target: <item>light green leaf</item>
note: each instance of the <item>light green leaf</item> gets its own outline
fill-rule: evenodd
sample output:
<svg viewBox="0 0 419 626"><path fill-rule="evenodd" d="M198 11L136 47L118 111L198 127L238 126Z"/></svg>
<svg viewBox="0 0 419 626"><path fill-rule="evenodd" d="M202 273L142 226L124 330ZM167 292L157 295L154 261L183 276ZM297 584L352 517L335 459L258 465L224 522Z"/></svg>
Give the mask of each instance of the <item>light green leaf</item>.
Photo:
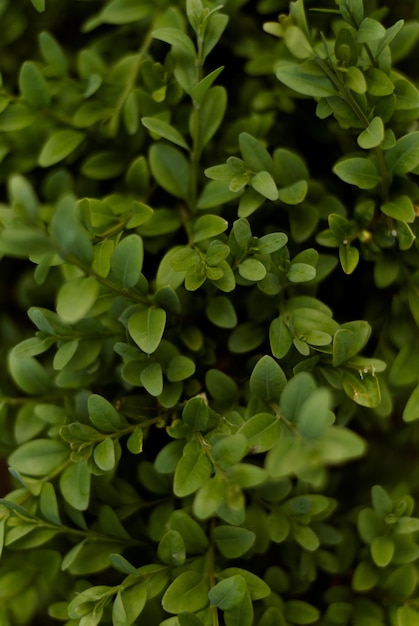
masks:
<svg viewBox="0 0 419 626"><path fill-rule="evenodd" d="M356 355L364 346L368 340L371 333L371 327L366 321L355 321L343 324L334 336L333 347L333 366L337 367L347 360Z"/></svg>
<svg viewBox="0 0 419 626"><path fill-rule="evenodd" d="M349 184L355 185L361 189L373 189L379 183L380 179L376 166L372 161L366 158L356 157L346 157L334 165L333 171L340 179Z"/></svg>
<svg viewBox="0 0 419 626"><path fill-rule="evenodd" d="M103 441L96 445L93 452L93 457L96 464L101 470L106 471L110 471L114 468L116 459L115 456L115 449L113 441L110 437L106 437Z"/></svg>
<svg viewBox="0 0 419 626"><path fill-rule="evenodd" d="M208 584L207 577L200 573L193 571L187 571L182 573L169 585L161 601L165 612L177 614L183 611L189 611L196 612L203 608L208 603Z"/></svg>
<svg viewBox="0 0 419 626"><path fill-rule="evenodd" d="M208 318L213 324L222 328L234 328L237 324L237 315L230 299L224 296L217 296L211 298L206 308L206 313Z"/></svg>
<svg viewBox="0 0 419 626"><path fill-rule="evenodd" d="M253 282L257 282L263 279L266 275L266 268L264 264L256 258L248 257L243 261L239 264L238 269L239 275L246 279Z"/></svg>
<svg viewBox="0 0 419 626"><path fill-rule="evenodd" d="M38 162L41 167L49 167L63 160L68 156L75 151L77 147L81 144L85 137L84 133L68 129L55 131L47 140L42 149L38 159Z"/></svg>
<svg viewBox="0 0 419 626"><path fill-rule="evenodd" d="M58 292L56 306L58 315L66 322L71 323L77 322L83 318L88 316L89 311L95 303L99 293L99 285L93 277L79 277L63 283Z"/></svg>
<svg viewBox="0 0 419 626"><path fill-rule="evenodd" d="M217 131L224 117L227 104L227 92L225 88L221 86L215 86L208 91L201 105L199 116L199 144L201 148L205 147Z"/></svg>
<svg viewBox="0 0 419 626"><path fill-rule="evenodd" d="M143 248L143 242L140 236L136 234L132 234L122 239L112 252L111 261L111 270L116 279L120 282L124 289L130 289L136 285L140 277L143 264L144 251Z"/></svg>
<svg viewBox="0 0 419 626"><path fill-rule="evenodd" d="M328 389L324 388L320 388L313 391L311 395L302 403L297 419L298 428L304 438L310 440L314 440L320 438L333 421L334 417L329 408L331 401L330 393Z"/></svg>
<svg viewBox="0 0 419 626"><path fill-rule="evenodd" d="M405 222L414 222L415 218L415 209L413 204L411 200L408 196L402 195L392 201L385 203L380 207L382 212L386 215L400 221Z"/></svg>
<svg viewBox="0 0 419 626"><path fill-rule="evenodd" d="M70 464L61 474L59 483L62 494L67 503L78 511L82 511L86 510L89 504L90 494L91 474L87 465L87 461L80 461L80 462Z"/></svg>
<svg viewBox="0 0 419 626"><path fill-rule="evenodd" d="M156 350L160 343L164 332L166 321L166 312L162 309L155 307L151 307L132 314L128 321L128 329L131 336L135 342L145 353L150 354Z"/></svg>
<svg viewBox="0 0 419 626"><path fill-rule="evenodd" d="M385 567L390 564L394 554L395 546L392 538L387 535L383 535L375 538L373 540L370 547L371 553L372 558L376 565L380 567Z"/></svg>
<svg viewBox="0 0 419 626"><path fill-rule="evenodd" d="M158 555L162 562L172 565L179 566L183 565L185 561L186 555L185 545L182 537L178 531L174 530L169 530L162 538L158 546Z"/></svg>
<svg viewBox="0 0 419 626"><path fill-rule="evenodd" d="M319 65L314 60L307 60L300 64L292 64L288 62L282 62L279 66L276 73L277 78L288 87L301 94L314 97L327 97L337 95L337 89L330 79L325 74Z"/></svg>
<svg viewBox="0 0 419 626"><path fill-rule="evenodd" d="M182 416L185 423L191 426L194 430L201 431L205 430L209 419L209 410L208 405L203 398L197 397L188 400L182 412Z"/></svg>
<svg viewBox="0 0 419 626"><path fill-rule="evenodd" d="M175 355L170 361L168 366L167 373L167 377L169 381L174 382L185 380L194 374L196 366L194 361L188 357L181 355Z"/></svg>
<svg viewBox="0 0 419 626"><path fill-rule="evenodd" d="M62 524L59 513L58 502L54 487L51 482L47 482L43 484L40 495L39 503L41 512L45 519L57 525L61 525Z"/></svg>
<svg viewBox="0 0 419 626"><path fill-rule="evenodd" d="M31 476L41 477L46 475L53 471L68 459L69 453L68 446L62 441L40 438L22 444L21 446L12 452L9 458L9 463L11 467L20 473Z"/></svg>
<svg viewBox="0 0 419 626"><path fill-rule="evenodd" d="M273 160L266 149L261 142L248 133L244 132L239 135L239 146L246 168L254 172L258 172L265 171L271 173L273 169Z"/></svg>
<svg viewBox="0 0 419 626"><path fill-rule="evenodd" d="M381 400L381 393L378 379L374 372L369 371L364 373L362 372L356 373L346 368L343 377L343 387L346 393L353 401L362 406L370 408L378 406Z"/></svg>
<svg viewBox="0 0 419 626"><path fill-rule="evenodd" d="M189 36L185 33L175 28L168 27L166 28L158 28L152 32L152 37L165 42L180 50L185 54L194 57L196 54L195 46Z"/></svg>
<svg viewBox="0 0 419 626"><path fill-rule="evenodd" d="M395 174L404 174L411 171L417 167L419 163L419 131L415 131L405 135L398 139L395 145L385 152L384 156L387 167Z"/></svg>
<svg viewBox="0 0 419 626"><path fill-rule="evenodd" d="M252 188L263 196L272 201L278 200L279 195L278 190L274 180L269 172L265 171L260 171L251 178L250 183Z"/></svg>
<svg viewBox="0 0 419 626"><path fill-rule="evenodd" d="M358 249L349 245L343 244L339 246L339 257L340 261L343 271L347 274L351 274L356 268L358 264L359 258L359 253Z"/></svg>
<svg viewBox="0 0 419 626"><path fill-rule="evenodd" d="M205 215L198 218L195 223L193 229L193 242L196 243L212 237L214 237L224 232L228 226L227 220L217 215Z"/></svg>
<svg viewBox="0 0 419 626"><path fill-rule="evenodd" d="M382 119L376 115L371 121L367 128L358 136L357 141L358 145L364 149L371 149L380 145L384 138L384 125Z"/></svg>
<svg viewBox="0 0 419 626"><path fill-rule="evenodd" d="M313 266L306 263L293 262L290 267L288 271L287 276L288 280L293 283L299 283L308 282L312 280L316 277L316 270Z"/></svg>
<svg viewBox="0 0 419 626"><path fill-rule="evenodd" d="M8 369L14 381L23 392L35 396L47 393L50 387L50 380L48 374L39 361L30 356L18 356L13 351L9 354L8 361Z"/></svg>
<svg viewBox="0 0 419 626"><path fill-rule="evenodd" d="M272 353L277 359L283 358L288 352L291 347L293 338L289 328L281 317L272 320L269 331L270 345Z"/></svg>
<svg viewBox="0 0 419 626"><path fill-rule="evenodd" d="M156 117L144 117L140 120L144 126L153 133L158 135L179 146L183 148L188 149L188 144L176 128L175 128L168 123Z"/></svg>
<svg viewBox="0 0 419 626"><path fill-rule="evenodd" d="M244 578L240 575L234 575L222 580L210 589L208 596L211 603L221 610L225 611L233 609L239 605L244 600L246 589L246 583Z"/></svg>
<svg viewBox="0 0 419 626"><path fill-rule="evenodd" d="M40 11L40 13L45 11L45 0L31 0L32 4L39 13Z"/></svg>

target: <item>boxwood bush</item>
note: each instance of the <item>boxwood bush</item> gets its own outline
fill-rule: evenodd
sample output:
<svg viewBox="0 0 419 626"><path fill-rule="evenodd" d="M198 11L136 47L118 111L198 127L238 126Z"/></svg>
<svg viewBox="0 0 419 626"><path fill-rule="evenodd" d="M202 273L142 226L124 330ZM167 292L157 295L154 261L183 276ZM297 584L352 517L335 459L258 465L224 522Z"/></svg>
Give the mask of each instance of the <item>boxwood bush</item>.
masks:
<svg viewBox="0 0 419 626"><path fill-rule="evenodd" d="M0 626L64 623L68 626L295 626L416 626L419 622L419 519L415 503L419 490L417 451L419 440L419 249L415 238L419 208L419 176L418 8L414 2L363 0L239 0L105 0L1 0L0 5L1 86L0 99L0 178L5 187L0 208L1 302L0 450L10 470L3 475L0 509Z"/></svg>

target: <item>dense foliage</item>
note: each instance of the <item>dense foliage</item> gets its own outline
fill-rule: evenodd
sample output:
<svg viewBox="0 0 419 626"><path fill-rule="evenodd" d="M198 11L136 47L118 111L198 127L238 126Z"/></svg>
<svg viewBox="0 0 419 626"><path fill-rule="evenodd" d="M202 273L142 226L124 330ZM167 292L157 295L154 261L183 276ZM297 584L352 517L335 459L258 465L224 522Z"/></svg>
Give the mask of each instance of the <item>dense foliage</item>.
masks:
<svg viewBox="0 0 419 626"><path fill-rule="evenodd" d="M59 623L75 626L146 624L150 626L416 626L419 622L419 539L417 446L419 442L419 250L416 238L419 198L419 93L415 83L419 17L415 3L363 0L224 0L112 0L1 0L0 177L5 189L0 210L1 328L0 450L11 471L0 506L0 626Z"/></svg>

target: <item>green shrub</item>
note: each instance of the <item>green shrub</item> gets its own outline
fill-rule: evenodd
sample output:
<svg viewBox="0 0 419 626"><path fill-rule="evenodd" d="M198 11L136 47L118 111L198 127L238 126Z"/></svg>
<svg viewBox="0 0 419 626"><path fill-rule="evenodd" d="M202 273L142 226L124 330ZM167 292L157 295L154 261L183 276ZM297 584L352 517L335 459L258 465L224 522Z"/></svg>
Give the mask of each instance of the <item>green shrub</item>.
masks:
<svg viewBox="0 0 419 626"><path fill-rule="evenodd" d="M417 459L419 404L419 253L415 237L419 200L419 97L415 59L419 30L414 3L367 0L284 1L280 0L175 0L110 0L100 3L70 0L1 0L0 5L2 87L0 97L0 176L7 190L0 207L2 279L0 446L11 470L10 486L0 505L0 625L66 622L67 626L146 624L150 626L288 626L314 623L323 626L414 626L419 623L419 523L414 500L419 490Z"/></svg>

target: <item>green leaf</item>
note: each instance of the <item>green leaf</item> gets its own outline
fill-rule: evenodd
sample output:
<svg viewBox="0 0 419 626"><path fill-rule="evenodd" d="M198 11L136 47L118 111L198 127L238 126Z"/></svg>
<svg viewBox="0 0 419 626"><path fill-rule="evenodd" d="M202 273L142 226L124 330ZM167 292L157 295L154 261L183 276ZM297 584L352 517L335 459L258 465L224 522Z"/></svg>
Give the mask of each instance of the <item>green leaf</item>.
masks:
<svg viewBox="0 0 419 626"><path fill-rule="evenodd" d="M366 443L357 433L353 432L346 428L333 426L325 432L322 438L318 449L322 459L327 463L334 464L341 464L347 461L361 456L365 453L366 447Z"/></svg>
<svg viewBox="0 0 419 626"><path fill-rule="evenodd" d="M243 601L246 590L246 583L244 578L240 575L234 575L222 580L212 587L208 593L208 597L211 603L211 604L224 611L230 610L235 608Z"/></svg>
<svg viewBox="0 0 419 626"><path fill-rule="evenodd" d="M361 406L372 408L376 407L380 404L381 398L380 388L378 379L374 372L369 371L356 373L346 368L343 375L343 387L347 395L355 402Z"/></svg>
<svg viewBox="0 0 419 626"><path fill-rule="evenodd" d="M395 145L385 152L384 156L386 164L390 171L395 174L404 174L410 172L418 166L419 162L419 131L415 131L405 135L398 139Z"/></svg>
<svg viewBox="0 0 419 626"><path fill-rule="evenodd" d="M370 325L364 321L354 321L342 325L340 330L337 331L334 336L333 347L333 366L337 367L358 353L364 346L370 337L371 331Z"/></svg>
<svg viewBox="0 0 419 626"><path fill-rule="evenodd" d="M162 538L158 546L158 555L162 562L172 565L179 566L184 564L186 556L185 544L182 537L178 531L174 530L169 530Z"/></svg>
<svg viewBox="0 0 419 626"><path fill-rule="evenodd" d="M314 56L314 52L306 36L299 26L290 25L286 29L284 35L284 42L291 53L298 59L305 59Z"/></svg>
<svg viewBox="0 0 419 626"><path fill-rule="evenodd" d="M192 359L183 355L175 355L170 361L168 366L167 373L167 377L169 381L173 382L185 380L194 374L196 368L195 363Z"/></svg>
<svg viewBox="0 0 419 626"><path fill-rule="evenodd" d="M112 252L111 261L111 270L116 279L120 282L124 289L130 289L136 285L140 277L143 264L144 253L142 240L140 236L136 234L132 234L122 239Z"/></svg>
<svg viewBox="0 0 419 626"><path fill-rule="evenodd" d="M386 31L383 25L377 20L365 17L359 25L356 37L358 43L369 43L369 42L382 39L385 35Z"/></svg>
<svg viewBox="0 0 419 626"><path fill-rule="evenodd" d="M22 97L30 107L37 109L42 109L48 107L50 103L50 96L47 83L43 75L38 66L31 62L26 61L22 65L19 76L19 86Z"/></svg>
<svg viewBox="0 0 419 626"><path fill-rule="evenodd" d="M316 270L313 266L306 263L294 262L290 266L287 275L288 280L292 283L301 283L308 282L312 280L316 277Z"/></svg>
<svg viewBox="0 0 419 626"><path fill-rule="evenodd" d="M309 440L314 440L320 438L333 420L333 415L329 409L331 399L329 390L325 388L320 388L313 391L311 395L302 403L297 419L297 423L300 431L303 437Z"/></svg>
<svg viewBox="0 0 419 626"><path fill-rule="evenodd" d="M243 555L251 548L255 541L256 536L254 532L244 528L224 525L220 525L215 528L213 534L216 545L221 554L229 559L238 558Z"/></svg>
<svg viewBox="0 0 419 626"><path fill-rule="evenodd" d="M415 626L419 618L419 612L413 608L408 605L410 604L405 604L399 607L396 612L397 615L397 619L399 626Z"/></svg>
<svg viewBox="0 0 419 626"><path fill-rule="evenodd" d="M286 377L280 365L269 355L265 355L258 361L253 370L250 379L250 388L253 393L259 396L268 402L273 401L278 402L281 393L286 383Z"/></svg>
<svg viewBox="0 0 419 626"><path fill-rule="evenodd" d="M99 294L99 285L93 277L79 277L64 283L58 291L56 308L58 314L65 322L74 323L88 316L88 313L96 301Z"/></svg>
<svg viewBox="0 0 419 626"><path fill-rule="evenodd" d="M243 434L238 433L218 439L212 447L212 455L217 464L223 469L227 469L239 463L246 454L248 450L248 442L246 437Z"/></svg>
<svg viewBox="0 0 419 626"><path fill-rule="evenodd" d="M183 199L187 199L189 193L190 181L190 167L188 162L184 155L176 148L166 144L160 143L152 145L149 155L149 161L151 170L154 177L159 185L168 192L176 197Z"/></svg>
<svg viewBox="0 0 419 626"><path fill-rule="evenodd" d="M14 381L23 392L35 396L47 393L50 387L50 380L48 374L41 364L34 357L28 356L17 356L13 351L9 354L8 361L8 369Z"/></svg>
<svg viewBox="0 0 419 626"><path fill-rule="evenodd" d="M87 232L80 224L77 219L77 206L75 202L75 198L71 195L65 195L59 201L55 209L54 215L51 222L51 234L59 250L59 254L65 259L75 257L83 263L89 266L93 261L93 245Z"/></svg>
<svg viewBox="0 0 419 626"><path fill-rule="evenodd" d="M62 76L66 74L68 70L68 59L58 41L48 32L45 31L40 33L38 38L40 50L43 59L48 66L48 72L51 72L55 76Z"/></svg>
<svg viewBox="0 0 419 626"><path fill-rule="evenodd" d="M158 397L162 393L163 389L163 379L162 368L159 362L152 362L141 370L140 377L141 382L146 390L151 396Z"/></svg>
<svg viewBox="0 0 419 626"><path fill-rule="evenodd" d="M419 386L417 386L410 395L408 400L403 411L403 415L402 415L404 422L411 422L419 419Z"/></svg>
<svg viewBox="0 0 419 626"><path fill-rule="evenodd" d="M202 102L209 89L213 83L223 70L225 66L221 66L206 76L200 81L196 85L193 89L192 96L198 104L202 104Z"/></svg>
<svg viewBox="0 0 419 626"><path fill-rule="evenodd" d="M408 196L402 195L390 202L385 203L381 205L381 211L386 215L400 221L405 222L414 222L415 218L415 209L413 204L411 200Z"/></svg>
<svg viewBox="0 0 419 626"><path fill-rule="evenodd" d="M224 296L215 296L210 299L206 308L206 313L209 320L215 325L222 328L234 328L237 324L237 315L230 299Z"/></svg>
<svg viewBox="0 0 419 626"><path fill-rule="evenodd" d="M260 453L271 449L279 439L281 431L279 421L275 416L268 413L259 413L254 415L239 428L238 433L244 435L247 439L249 447L251 447L253 453Z"/></svg>
<svg viewBox="0 0 419 626"><path fill-rule="evenodd" d="M216 236L224 232L228 226L227 220L217 215L204 215L197 219L193 227L193 242L196 243Z"/></svg>
<svg viewBox="0 0 419 626"><path fill-rule="evenodd" d="M75 151L77 147L81 144L85 137L84 133L77 131L65 129L67 130L59 130L50 135L43 147L39 156L38 162L41 167L49 167L63 160L68 156Z"/></svg>
<svg viewBox="0 0 419 626"><path fill-rule="evenodd" d="M119 430L122 424L120 416L112 404L103 397L97 394L91 394L88 399L87 403L88 407L89 417L92 423L101 431L105 433L112 433Z"/></svg>
<svg viewBox="0 0 419 626"><path fill-rule="evenodd" d="M142 452L143 448L143 430L137 426L134 430L129 437L127 441L127 449L133 454L138 454Z"/></svg>
<svg viewBox="0 0 419 626"><path fill-rule="evenodd" d="M367 82L367 90L370 95L384 97L382 96L391 95L394 91L394 85L392 81L385 72L377 68L370 68L365 75Z"/></svg>
<svg viewBox="0 0 419 626"><path fill-rule="evenodd" d="M60 477L60 489L64 498L68 504L78 511L83 511L87 509L89 504L90 496L91 473L88 469L87 460L72 464L65 468Z"/></svg>
<svg viewBox="0 0 419 626"><path fill-rule="evenodd" d="M210 18L209 23L207 23L206 28L203 50L203 54L204 58L208 55L217 43L218 42L226 27L229 19L227 15L222 14L213 12Z"/></svg>
<svg viewBox="0 0 419 626"><path fill-rule="evenodd" d="M158 28L152 32L152 37L165 42L180 50L185 54L194 57L196 53L195 47L190 37L180 30L174 28L168 27L166 28Z"/></svg>
<svg viewBox="0 0 419 626"><path fill-rule="evenodd" d="M68 447L64 442L56 440L39 438L35 440L24 443L18 448L12 452L9 458L9 463L11 467L20 473L32 476L40 477L47 475L58 467L68 459L69 453Z"/></svg>
<svg viewBox="0 0 419 626"><path fill-rule="evenodd" d="M239 146L246 168L254 172L258 172L265 171L271 173L273 169L273 162L272 158L260 142L248 133L244 132L239 135Z"/></svg>
<svg viewBox="0 0 419 626"><path fill-rule="evenodd" d="M201 148L204 148L212 138L218 129L224 117L227 104L227 93L225 88L221 86L215 86L208 91L201 105L199 116L199 144Z"/></svg>
<svg viewBox="0 0 419 626"><path fill-rule="evenodd" d="M358 249L352 246L345 244L339 245L339 257L340 261L343 271L347 274L351 274L356 268L358 264L359 260L359 253Z"/></svg>
<svg viewBox="0 0 419 626"><path fill-rule="evenodd" d="M266 275L266 268L264 264L256 258L248 257L243 261L239 264L238 269L240 275L247 280L254 282L257 282L263 279Z"/></svg>
<svg viewBox="0 0 419 626"><path fill-rule="evenodd" d="M164 332L166 321L166 312L162 309L154 307L150 307L131 315L128 321L128 329L131 336L135 342L146 354L151 354L158 348Z"/></svg>
<svg viewBox="0 0 419 626"><path fill-rule="evenodd" d="M209 417L209 409L207 404L203 398L197 397L188 400L182 412L183 420L195 430L202 431L206 429Z"/></svg>
<svg viewBox="0 0 419 626"><path fill-rule="evenodd" d="M385 535L374 538L372 542L370 547L371 553L372 558L376 565L380 567L385 567L390 564L393 557L395 548L393 540L389 536Z"/></svg>
<svg viewBox="0 0 419 626"><path fill-rule="evenodd" d="M272 176L269 172L265 171L261 171L256 174L250 179L250 184L253 189L263 196L272 201L278 200L279 194L278 189Z"/></svg>
<svg viewBox="0 0 419 626"><path fill-rule="evenodd" d="M285 617L295 624L310 624L317 621L320 616L320 612L317 608L306 602L301 600L290 600L285 603L284 609Z"/></svg>
<svg viewBox="0 0 419 626"><path fill-rule="evenodd" d="M200 573L193 571L187 571L182 573L170 584L162 598L162 603L163 609L169 613L177 614L184 611L196 612L205 607L208 601L208 586L207 577Z"/></svg>
<svg viewBox="0 0 419 626"><path fill-rule="evenodd" d="M188 149L189 148L187 143L177 129L172 126L168 123L156 117L144 117L140 120L144 126L153 133L183 148Z"/></svg>
<svg viewBox="0 0 419 626"><path fill-rule="evenodd" d="M175 471L173 491L177 497L184 497L197 491L211 475L212 466L208 458L199 450L186 453L180 460Z"/></svg>
<svg viewBox="0 0 419 626"><path fill-rule="evenodd" d="M261 326L252 322L244 322L233 330L228 340L229 349L234 353L241 354L251 351L260 346L265 337L265 331Z"/></svg>
<svg viewBox="0 0 419 626"><path fill-rule="evenodd" d="M106 437L103 441L96 445L93 452L93 457L96 464L101 470L105 471L110 471L114 468L116 459L115 456L115 449L113 441L110 437Z"/></svg>
<svg viewBox="0 0 419 626"><path fill-rule="evenodd" d="M32 4L39 13L40 11L40 13L45 11L45 0L31 0Z"/></svg>
<svg viewBox="0 0 419 626"><path fill-rule="evenodd" d="M62 524L59 513L58 502L54 487L52 483L48 482L43 484L40 495L39 503L41 512L45 519L57 525L61 525Z"/></svg>
<svg viewBox="0 0 419 626"><path fill-rule="evenodd" d="M280 317L272 320L270 327L270 334L269 332L271 352L278 359L284 358L291 348L293 337L288 327L282 318Z"/></svg>
<svg viewBox="0 0 419 626"><path fill-rule="evenodd" d="M376 115L371 121L368 126L357 138L357 142L360 147L364 149L371 149L380 145L384 138L384 125L382 119Z"/></svg>
<svg viewBox="0 0 419 626"><path fill-rule="evenodd" d="M337 95L337 89L330 79L325 74L319 65L314 60L307 60L300 64L292 64L288 62L284 62L280 63L276 73L277 78L288 87L301 94L314 97L327 97Z"/></svg>
<svg viewBox="0 0 419 626"><path fill-rule="evenodd" d="M379 183L380 179L376 166L372 161L366 158L356 157L346 157L341 160L332 168L334 173L342 180L347 183L354 185L362 189L373 189Z"/></svg>

